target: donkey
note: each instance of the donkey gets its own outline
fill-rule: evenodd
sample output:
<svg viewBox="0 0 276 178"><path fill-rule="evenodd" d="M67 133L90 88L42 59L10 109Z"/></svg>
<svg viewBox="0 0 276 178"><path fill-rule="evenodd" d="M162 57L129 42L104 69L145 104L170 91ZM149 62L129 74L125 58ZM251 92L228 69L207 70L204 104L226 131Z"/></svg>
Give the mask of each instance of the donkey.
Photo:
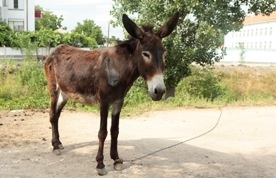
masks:
<svg viewBox="0 0 276 178"><path fill-rule="evenodd" d="M96 167L99 175L104 175L107 173L105 169L103 152L105 140L107 136L107 120L109 107L112 106L111 127L111 142L110 155L114 162L114 170L122 170L123 160L119 158L117 147L117 140L119 132L119 119L122 106L123 106L124 98L136 79L140 76L146 81L149 94L154 101L160 100L165 92L166 88L163 80L164 60L166 50L162 44L162 39L170 34L176 26L179 18L179 12L176 12L169 21L168 21L155 32L153 30L154 25L145 25L139 28L125 13L122 18L123 25L131 37L130 39L119 43L115 47L110 47L88 51L81 50L67 45L59 45L54 50L47 58L44 65L48 88L50 95L50 120L52 131L52 140L53 152L58 155L61 154L61 150L64 148L59 138L58 121L62 110L68 100L69 99L86 104L91 104L100 103L100 128L98 133L99 145L96 159L97 163Z"/></svg>

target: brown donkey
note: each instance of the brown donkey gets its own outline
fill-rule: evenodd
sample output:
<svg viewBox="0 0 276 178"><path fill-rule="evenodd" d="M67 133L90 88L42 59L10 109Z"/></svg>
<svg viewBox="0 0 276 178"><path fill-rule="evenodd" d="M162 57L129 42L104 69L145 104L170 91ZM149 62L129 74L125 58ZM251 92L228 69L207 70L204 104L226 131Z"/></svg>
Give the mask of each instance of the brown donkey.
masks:
<svg viewBox="0 0 276 178"><path fill-rule="evenodd" d="M54 153L61 154L61 150L63 146L59 138L58 121L60 114L68 99L87 104L100 103L100 128L98 133L99 145L98 152L96 157L98 174L103 175L107 173L105 169L103 152L104 144L107 134L107 120L109 107L112 106L111 137L111 144L110 155L114 162L114 170L121 170L123 161L119 157L117 149L117 140L119 132L119 121L120 113L124 100L124 98L136 79L140 76L147 82L148 90L152 100L156 101L161 99L166 89L164 84L163 77L165 49L162 43L162 39L170 34L176 26L180 14L176 12L171 19L160 28L157 32L153 32L153 26L149 25L139 28L127 15L123 15L123 23L126 30L132 38L126 41L124 41L113 47L86 51L65 45L59 45L48 57L45 62L45 70L50 96L50 120L52 127L52 142Z"/></svg>

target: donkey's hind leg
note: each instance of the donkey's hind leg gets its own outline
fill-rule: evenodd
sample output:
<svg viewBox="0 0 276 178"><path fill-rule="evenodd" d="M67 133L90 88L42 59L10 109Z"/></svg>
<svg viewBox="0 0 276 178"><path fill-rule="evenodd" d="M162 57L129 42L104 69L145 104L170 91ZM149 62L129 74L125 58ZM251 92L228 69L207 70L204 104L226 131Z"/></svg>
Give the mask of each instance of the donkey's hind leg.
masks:
<svg viewBox="0 0 276 178"><path fill-rule="evenodd" d="M50 121L52 128L52 143L53 149L55 154L61 154L60 149L64 149L63 148L62 144L59 139L58 122L59 117L62 109L66 103L67 102L67 98L60 89L56 80L56 77L54 68L53 63L54 59L52 53L46 60L44 66L44 68L46 76L48 88L50 96L50 111L49 116L50 114Z"/></svg>
<svg viewBox="0 0 276 178"><path fill-rule="evenodd" d="M50 117L50 122L52 126L52 139L53 151L56 155L60 155L61 153L60 149L64 149L64 148L59 138L58 122L59 120L60 114L63 108L67 102L67 98L59 88L57 87L53 94L55 96L51 97Z"/></svg>

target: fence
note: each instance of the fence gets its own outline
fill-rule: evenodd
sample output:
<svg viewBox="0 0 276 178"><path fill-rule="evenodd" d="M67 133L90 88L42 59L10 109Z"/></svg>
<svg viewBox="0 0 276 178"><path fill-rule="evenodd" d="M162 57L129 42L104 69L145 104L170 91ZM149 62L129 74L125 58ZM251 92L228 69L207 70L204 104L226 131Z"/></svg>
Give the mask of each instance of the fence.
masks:
<svg viewBox="0 0 276 178"><path fill-rule="evenodd" d="M22 50L16 48L4 47L0 47L0 60L10 59L15 60L22 60L24 57L25 56L22 52ZM30 54L35 58L39 60L43 59L43 57L49 55L51 51L55 48L39 48L36 50L32 52L34 53ZM89 50L89 48L80 48L84 50Z"/></svg>

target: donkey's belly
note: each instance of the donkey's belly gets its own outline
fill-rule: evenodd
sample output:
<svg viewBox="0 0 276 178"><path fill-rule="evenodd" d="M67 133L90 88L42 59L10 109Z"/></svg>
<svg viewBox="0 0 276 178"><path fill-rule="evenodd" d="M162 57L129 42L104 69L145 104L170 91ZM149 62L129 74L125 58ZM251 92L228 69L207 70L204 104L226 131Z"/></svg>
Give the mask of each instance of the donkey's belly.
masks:
<svg viewBox="0 0 276 178"><path fill-rule="evenodd" d="M99 102L96 96L94 95L84 95L77 93L66 93L66 94L68 97L69 98L77 102L85 104L95 104L99 103Z"/></svg>

